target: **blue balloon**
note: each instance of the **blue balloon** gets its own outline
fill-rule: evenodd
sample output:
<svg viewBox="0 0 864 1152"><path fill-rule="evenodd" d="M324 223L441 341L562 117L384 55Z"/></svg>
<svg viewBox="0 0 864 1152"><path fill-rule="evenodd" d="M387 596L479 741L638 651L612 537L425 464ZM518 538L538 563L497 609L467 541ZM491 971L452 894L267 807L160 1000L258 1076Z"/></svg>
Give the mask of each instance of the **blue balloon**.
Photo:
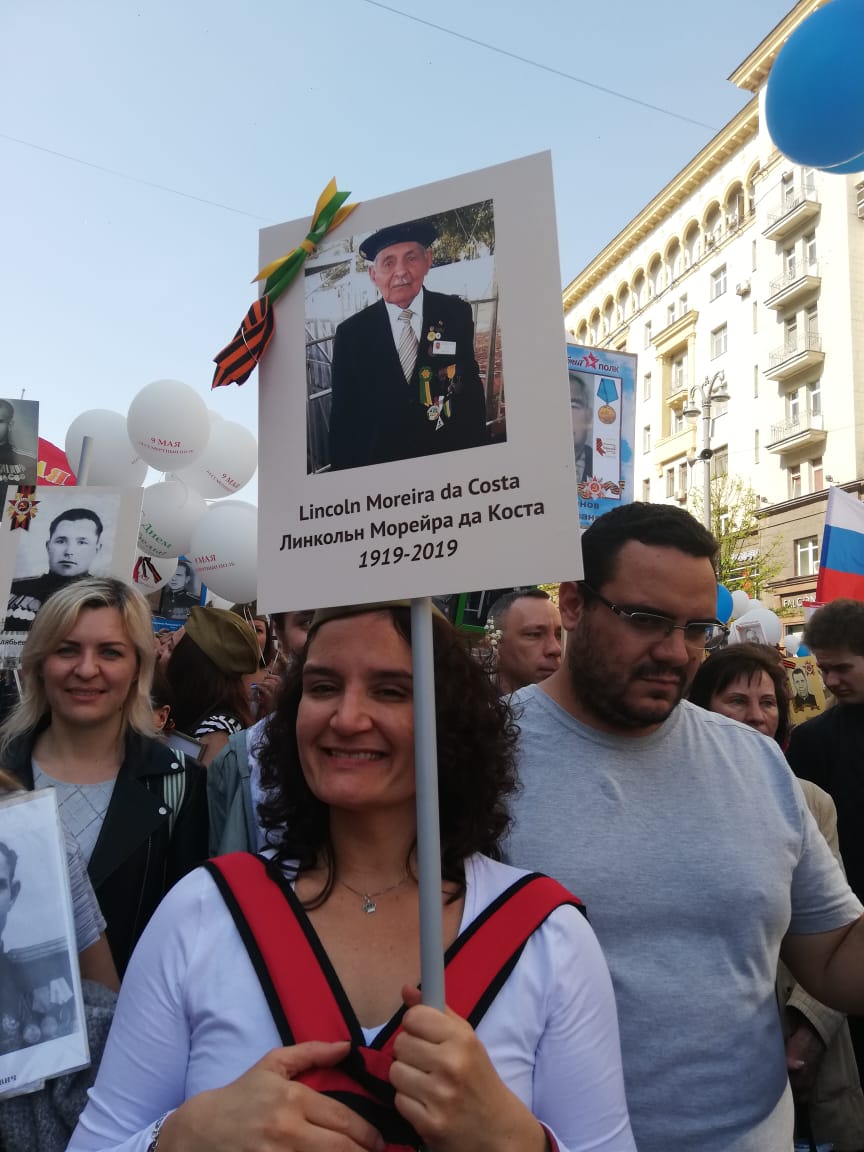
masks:
<svg viewBox="0 0 864 1152"><path fill-rule="evenodd" d="M801 657L805 657L811 655L810 649L805 644L801 644L797 650L796 656Z"/></svg>
<svg viewBox="0 0 864 1152"><path fill-rule="evenodd" d="M856 174L860 172L864 172L864 152L848 161L840 164L822 168L821 170L829 173L838 174Z"/></svg>
<svg viewBox="0 0 864 1152"><path fill-rule="evenodd" d="M717 609L716 614L719 621L726 623L730 619L733 609L733 601L731 592L722 584L717 584Z"/></svg>
<svg viewBox="0 0 864 1152"><path fill-rule="evenodd" d="M768 79L765 110L767 127L777 148L790 159L799 164L824 168L845 164L864 153L864 85L861 81L861 48L864 43L864 4L859 0L834 0L814 12L795 29L778 54Z"/></svg>

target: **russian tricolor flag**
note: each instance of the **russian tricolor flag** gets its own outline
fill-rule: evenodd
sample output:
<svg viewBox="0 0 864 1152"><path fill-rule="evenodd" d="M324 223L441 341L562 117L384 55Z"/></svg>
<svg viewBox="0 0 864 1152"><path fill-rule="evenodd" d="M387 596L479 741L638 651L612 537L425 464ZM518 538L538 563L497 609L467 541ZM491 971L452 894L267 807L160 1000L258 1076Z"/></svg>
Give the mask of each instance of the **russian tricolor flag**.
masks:
<svg viewBox="0 0 864 1152"><path fill-rule="evenodd" d="M827 603L839 598L849 598L864 601L864 503L835 486L829 490L816 593L818 603Z"/></svg>

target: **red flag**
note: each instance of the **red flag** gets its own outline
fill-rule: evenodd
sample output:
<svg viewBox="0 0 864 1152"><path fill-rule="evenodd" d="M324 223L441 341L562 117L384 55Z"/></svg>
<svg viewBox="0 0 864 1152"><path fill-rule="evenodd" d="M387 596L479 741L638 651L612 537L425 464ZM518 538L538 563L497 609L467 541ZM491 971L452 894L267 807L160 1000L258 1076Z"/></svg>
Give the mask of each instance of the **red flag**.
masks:
<svg viewBox="0 0 864 1152"><path fill-rule="evenodd" d="M39 436L38 443L37 485L72 486L76 485L76 477L72 471L65 454L59 447Z"/></svg>

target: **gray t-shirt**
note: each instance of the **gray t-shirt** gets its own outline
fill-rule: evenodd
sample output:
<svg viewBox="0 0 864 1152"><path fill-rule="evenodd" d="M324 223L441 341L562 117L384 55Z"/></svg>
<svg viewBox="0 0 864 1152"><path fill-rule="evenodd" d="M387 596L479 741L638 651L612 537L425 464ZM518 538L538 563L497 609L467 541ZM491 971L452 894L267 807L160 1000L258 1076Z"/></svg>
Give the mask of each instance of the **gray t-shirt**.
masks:
<svg viewBox="0 0 864 1152"><path fill-rule="evenodd" d="M511 698L520 728L520 792L513 802L514 825L507 848L509 862L549 873L583 899L610 968L617 998L627 1097L639 1152L772 1152L791 1146L791 1123L784 1052L774 988L780 942L788 929L802 934L832 930L855 920L862 912L807 808L801 790L776 745L750 728L683 702L655 734L632 738L604 734L579 723L535 685Z"/></svg>

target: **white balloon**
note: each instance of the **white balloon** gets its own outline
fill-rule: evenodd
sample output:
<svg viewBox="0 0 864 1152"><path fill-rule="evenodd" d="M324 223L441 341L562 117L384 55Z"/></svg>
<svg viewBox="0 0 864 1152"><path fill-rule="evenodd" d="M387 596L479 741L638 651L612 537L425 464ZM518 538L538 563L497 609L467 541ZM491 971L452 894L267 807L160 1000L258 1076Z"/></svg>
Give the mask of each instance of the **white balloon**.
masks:
<svg viewBox="0 0 864 1152"><path fill-rule="evenodd" d="M211 504L193 529L188 557L210 591L234 603L245 603L257 599L257 507L241 500Z"/></svg>
<svg viewBox="0 0 864 1152"><path fill-rule="evenodd" d="M65 452L73 471L77 473L81 454L84 436L92 438L86 482L89 486L138 487L144 483L148 467L147 461L141 458L130 443L128 434L126 417L114 410L93 409L82 413L73 420L67 431L65 441Z"/></svg>
<svg viewBox="0 0 864 1152"><path fill-rule="evenodd" d="M783 640L783 644L787 652L790 656L796 655L798 648L802 644L803 632L788 632Z"/></svg>
<svg viewBox="0 0 864 1152"><path fill-rule="evenodd" d="M218 499L233 495L247 484L257 470L257 441L253 434L244 426L232 421L218 419L211 424L210 438L203 452L193 464L179 472L179 476L207 499Z"/></svg>
<svg viewBox="0 0 864 1152"><path fill-rule="evenodd" d="M185 555L188 551L192 529L204 514L206 506L202 497L179 480L161 482L144 488L141 518L138 539L138 548L147 555L161 558Z"/></svg>
<svg viewBox="0 0 864 1152"><path fill-rule="evenodd" d="M179 557L167 558L152 558L138 550L132 574L132 581L139 590L145 595L158 591L168 583L176 572Z"/></svg>
<svg viewBox="0 0 864 1152"><path fill-rule="evenodd" d="M771 611L764 602L757 598L751 598L749 604L749 609L755 608L759 608Z"/></svg>
<svg viewBox="0 0 864 1152"><path fill-rule="evenodd" d="M743 589L739 589L732 592L732 608L731 619L735 620L744 614L749 609L750 601L748 594Z"/></svg>
<svg viewBox="0 0 864 1152"><path fill-rule="evenodd" d="M779 618L775 612L763 607L758 607L751 609L735 621L737 637L740 642L747 639L746 635L742 633L748 624L759 624L766 643L772 645L779 644L782 633L782 626Z"/></svg>
<svg viewBox="0 0 864 1152"><path fill-rule="evenodd" d="M173 471L190 464L199 456L206 446L211 427L205 402L189 385L175 380L157 380L143 387L132 400L127 417L128 436L134 448L147 463L162 472Z"/></svg>

